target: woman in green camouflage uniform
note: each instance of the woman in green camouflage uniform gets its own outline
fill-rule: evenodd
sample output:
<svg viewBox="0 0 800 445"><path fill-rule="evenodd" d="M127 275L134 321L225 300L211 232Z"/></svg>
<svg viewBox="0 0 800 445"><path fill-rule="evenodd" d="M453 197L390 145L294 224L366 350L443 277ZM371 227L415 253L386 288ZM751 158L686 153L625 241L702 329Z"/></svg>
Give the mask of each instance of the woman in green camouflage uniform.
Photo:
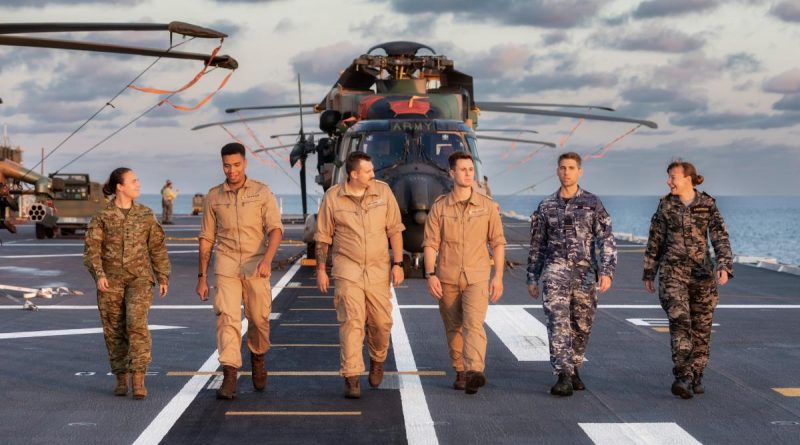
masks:
<svg viewBox="0 0 800 445"><path fill-rule="evenodd" d="M114 170L103 189L104 195L113 197L106 207L94 216L86 232L84 263L96 282L98 305L111 367L118 380L113 394L124 397L128 391L128 374L132 374L133 397L139 399L146 397L147 391L144 385L144 377L151 359L151 340L147 318L152 299L152 286L158 282L160 297L166 296L171 268L166 248L164 231L149 208L134 201L140 194L140 182L132 170L122 167Z"/></svg>
<svg viewBox="0 0 800 445"><path fill-rule="evenodd" d="M655 292L654 279L659 272L659 300L668 317L671 341L674 381L671 389L673 394L685 399L704 392L702 377L708 362L713 312L719 300L717 284L724 285L732 275L732 254L727 229L713 197L704 192L698 192L694 187L703 183L703 177L698 175L692 163L677 161L670 164L667 170L670 193L661 199L658 208L652 218L648 242L645 253L643 278L646 289L651 293ZM708 244L709 238L714 249L716 265L711 262Z"/></svg>

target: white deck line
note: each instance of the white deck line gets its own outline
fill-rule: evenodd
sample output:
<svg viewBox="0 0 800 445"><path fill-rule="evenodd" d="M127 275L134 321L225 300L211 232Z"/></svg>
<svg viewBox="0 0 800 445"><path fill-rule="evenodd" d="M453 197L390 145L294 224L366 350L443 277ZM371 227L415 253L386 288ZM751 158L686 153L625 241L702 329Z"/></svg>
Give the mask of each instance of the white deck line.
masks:
<svg viewBox="0 0 800 445"><path fill-rule="evenodd" d="M398 378L407 440L410 445L425 444L438 444L438 440L421 382L420 377L416 375L400 374ZM392 343L395 360L398 371L416 371L417 368L394 288L391 289L393 309L392 313L393 323L391 334Z"/></svg>
<svg viewBox="0 0 800 445"><path fill-rule="evenodd" d="M16 332L0 333L0 340L4 339L23 338L45 337L56 336L76 335L95 334L104 332L102 328L81 328L79 329L44 330L40 331L28 331ZM156 325L149 325L149 330L185 329L185 327L178 326Z"/></svg>
<svg viewBox="0 0 800 445"><path fill-rule="evenodd" d="M579 423L579 425L595 444L600 445L702 445L695 438L675 423Z"/></svg>
<svg viewBox="0 0 800 445"><path fill-rule="evenodd" d="M505 305L496 305L488 308L485 322L519 361L542 361L549 362L550 358L546 326L534 317L523 308Z"/></svg>
<svg viewBox="0 0 800 445"><path fill-rule="evenodd" d="M205 386L211 375L197 375L192 377L159 413L140 435L133 445L156 444L160 443L198 394ZM273 301L280 293L281 289L296 273L301 268L299 259L282 277L278 282L276 287L280 286L277 291L273 289L272 296ZM215 371L218 367L218 353L216 349L200 368L198 372ZM247 318L242 319L242 335L246 334L248 325Z"/></svg>

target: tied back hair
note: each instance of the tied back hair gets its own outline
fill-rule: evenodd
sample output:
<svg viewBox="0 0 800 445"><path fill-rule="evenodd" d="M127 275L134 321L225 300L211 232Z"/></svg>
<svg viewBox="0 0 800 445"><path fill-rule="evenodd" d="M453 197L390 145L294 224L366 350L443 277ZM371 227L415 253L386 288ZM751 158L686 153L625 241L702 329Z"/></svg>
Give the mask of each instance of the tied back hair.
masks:
<svg viewBox="0 0 800 445"><path fill-rule="evenodd" d="M119 167L112 171L107 182L103 186L102 191L105 196L111 196L116 194L116 190L117 186L123 184L123 177L125 173L126 173L132 170L126 167Z"/></svg>

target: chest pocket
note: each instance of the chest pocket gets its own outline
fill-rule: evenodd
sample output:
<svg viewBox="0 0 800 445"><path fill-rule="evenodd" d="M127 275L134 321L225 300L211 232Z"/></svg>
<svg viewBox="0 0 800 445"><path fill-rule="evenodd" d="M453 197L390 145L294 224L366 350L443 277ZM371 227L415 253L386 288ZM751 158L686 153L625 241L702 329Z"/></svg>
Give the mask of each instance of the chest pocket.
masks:
<svg viewBox="0 0 800 445"><path fill-rule="evenodd" d="M386 215L388 206L386 200L382 199L376 199L366 204L366 213L369 224L368 229L369 233L386 233Z"/></svg>
<svg viewBox="0 0 800 445"><path fill-rule="evenodd" d="M334 212L334 217L335 225L345 227L357 233L361 233L361 215L357 210L351 209L336 209Z"/></svg>
<svg viewBox="0 0 800 445"><path fill-rule="evenodd" d="M489 211L486 207L479 207L477 208L468 208L465 217L466 218L465 229L470 235L483 235L488 233Z"/></svg>
<svg viewBox="0 0 800 445"><path fill-rule="evenodd" d="M461 240L462 230L459 216L454 209L446 209L442 214L440 223L442 232L442 239L446 241L457 242Z"/></svg>
<svg viewBox="0 0 800 445"><path fill-rule="evenodd" d="M235 209L232 204L225 202L215 202L212 206L215 215L218 222L217 229L221 231L232 229L236 222Z"/></svg>
<svg viewBox="0 0 800 445"><path fill-rule="evenodd" d="M260 195L250 197L246 196L242 198L239 205L240 209L240 224L255 225L261 226L261 218L263 202Z"/></svg>
<svg viewBox="0 0 800 445"><path fill-rule="evenodd" d="M578 205L573 211L573 223L577 231L583 233L590 232L595 218L594 210L591 206Z"/></svg>
<svg viewBox="0 0 800 445"><path fill-rule="evenodd" d="M706 234L710 220L711 209L707 207L702 207L698 206L691 209L691 214L692 224L694 229L697 233Z"/></svg>

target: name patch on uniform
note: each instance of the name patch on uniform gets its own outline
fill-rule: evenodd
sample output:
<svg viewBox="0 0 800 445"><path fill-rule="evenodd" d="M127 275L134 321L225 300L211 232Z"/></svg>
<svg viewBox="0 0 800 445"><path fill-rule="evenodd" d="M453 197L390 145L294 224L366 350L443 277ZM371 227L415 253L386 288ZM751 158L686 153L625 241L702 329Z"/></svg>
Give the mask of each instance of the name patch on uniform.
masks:
<svg viewBox="0 0 800 445"><path fill-rule="evenodd" d="M487 210L484 208L479 208L477 209L472 209L469 211L469 215L472 216L481 215L487 213Z"/></svg>
<svg viewBox="0 0 800 445"><path fill-rule="evenodd" d="M245 200L255 200L259 198L260 198L260 193L256 193L252 194L245 194L242 199Z"/></svg>
<svg viewBox="0 0 800 445"><path fill-rule="evenodd" d="M692 213L708 213L710 212L710 208L708 207L695 207L693 208L692 209Z"/></svg>
<svg viewBox="0 0 800 445"><path fill-rule="evenodd" d="M380 199L378 199L367 204L367 208L370 209L381 205L385 205L386 203L384 200Z"/></svg>

